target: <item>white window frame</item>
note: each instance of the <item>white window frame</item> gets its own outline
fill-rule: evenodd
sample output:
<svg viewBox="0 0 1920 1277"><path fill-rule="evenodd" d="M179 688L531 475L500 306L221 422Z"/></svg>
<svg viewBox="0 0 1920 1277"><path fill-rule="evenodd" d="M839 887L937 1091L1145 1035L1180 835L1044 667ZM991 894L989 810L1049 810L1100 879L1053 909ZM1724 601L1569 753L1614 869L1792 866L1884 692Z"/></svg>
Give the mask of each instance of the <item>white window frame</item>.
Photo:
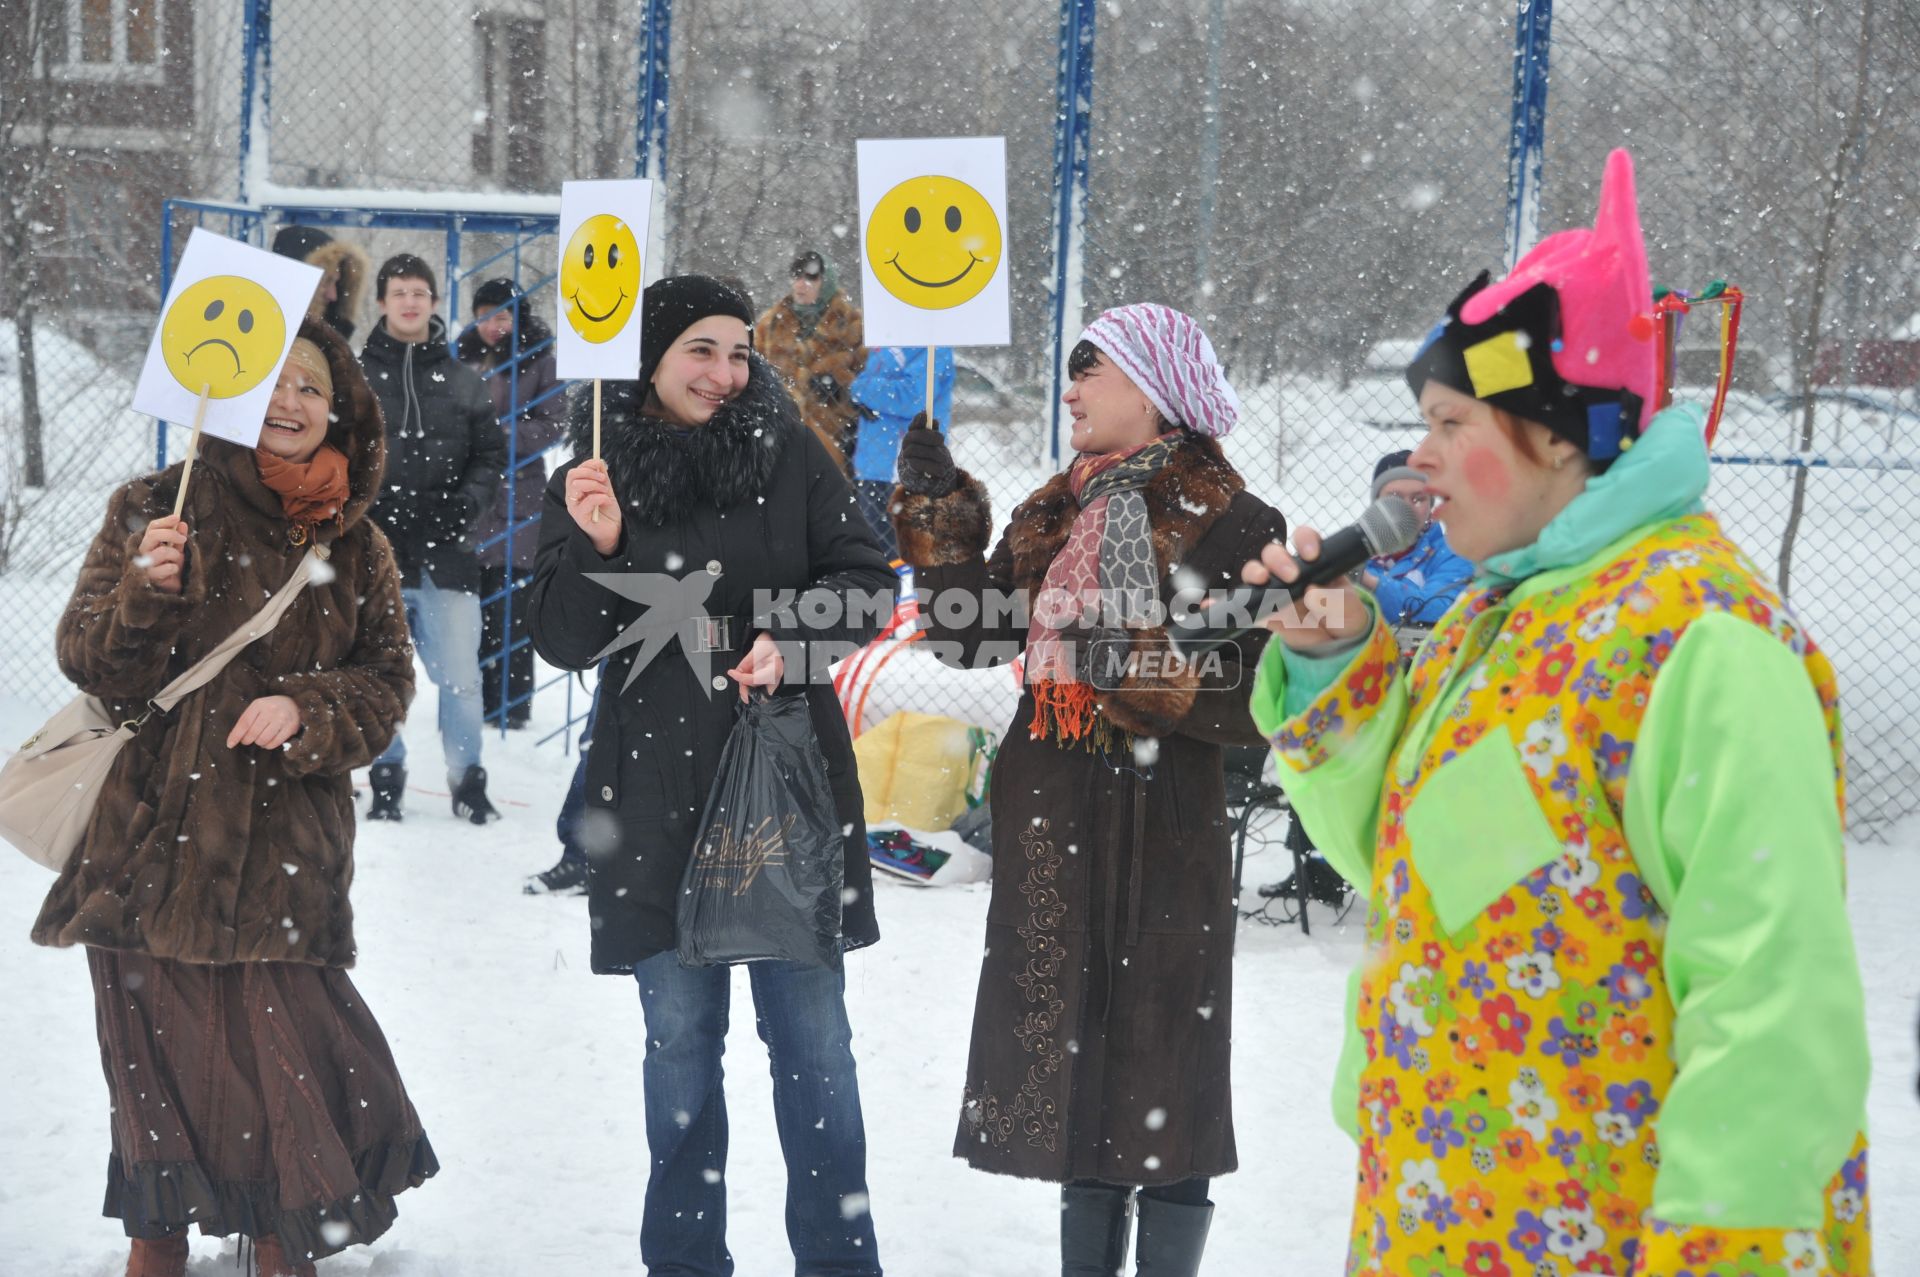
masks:
<svg viewBox="0 0 1920 1277"><path fill-rule="evenodd" d="M110 0L112 21L111 58L104 62L88 62L81 58L83 0L63 0L66 14L67 59L54 67L55 79L101 83L164 84L169 50L166 37L167 0ZM155 61L150 64L135 64L127 61L128 9L135 5L152 7L155 32Z"/></svg>

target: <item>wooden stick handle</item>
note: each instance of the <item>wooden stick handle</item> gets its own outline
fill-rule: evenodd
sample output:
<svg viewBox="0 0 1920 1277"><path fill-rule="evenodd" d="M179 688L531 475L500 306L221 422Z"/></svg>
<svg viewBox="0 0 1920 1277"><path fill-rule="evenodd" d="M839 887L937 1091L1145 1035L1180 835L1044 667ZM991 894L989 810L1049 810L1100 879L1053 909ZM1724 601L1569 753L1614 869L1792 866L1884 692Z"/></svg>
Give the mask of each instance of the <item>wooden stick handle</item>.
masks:
<svg viewBox="0 0 1920 1277"><path fill-rule="evenodd" d="M177 519L181 516L187 496L189 479L197 454L205 415L210 397L210 385L203 385L198 401L172 517Z"/></svg>
<svg viewBox="0 0 1920 1277"><path fill-rule="evenodd" d="M601 460L601 380L596 378L593 383L593 460ZM598 523L603 521L600 507L596 504L592 512L592 522Z"/></svg>
<svg viewBox="0 0 1920 1277"><path fill-rule="evenodd" d="M935 348L931 346L927 348L926 365L926 415L930 429L934 427L935 387Z"/></svg>

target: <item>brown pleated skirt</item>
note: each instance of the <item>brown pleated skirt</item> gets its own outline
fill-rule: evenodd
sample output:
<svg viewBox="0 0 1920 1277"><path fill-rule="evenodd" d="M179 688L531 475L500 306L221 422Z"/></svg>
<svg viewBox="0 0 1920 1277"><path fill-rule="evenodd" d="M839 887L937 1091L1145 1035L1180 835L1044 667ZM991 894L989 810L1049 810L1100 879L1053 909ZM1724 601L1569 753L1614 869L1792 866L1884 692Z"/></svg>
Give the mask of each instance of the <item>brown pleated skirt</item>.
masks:
<svg viewBox="0 0 1920 1277"><path fill-rule="evenodd" d="M397 1217L394 1195L431 1177L439 1167L377 1023L344 970L294 963L186 964L129 952L88 948L102 1056L112 1104L112 1148L103 1213L121 1220L130 1237L154 1237L195 1224L207 1235L278 1236L291 1256L318 1258L379 1237Z"/></svg>

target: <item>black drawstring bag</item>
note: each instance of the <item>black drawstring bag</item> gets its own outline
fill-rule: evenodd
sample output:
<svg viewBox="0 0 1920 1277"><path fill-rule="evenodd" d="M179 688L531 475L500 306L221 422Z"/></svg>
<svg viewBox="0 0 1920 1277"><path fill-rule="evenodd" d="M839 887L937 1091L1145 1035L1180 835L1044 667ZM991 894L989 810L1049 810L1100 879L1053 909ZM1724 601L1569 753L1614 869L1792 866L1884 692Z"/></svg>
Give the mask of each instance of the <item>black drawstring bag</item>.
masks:
<svg viewBox="0 0 1920 1277"><path fill-rule="evenodd" d="M677 913L678 955L682 965L700 967L765 960L782 960L840 969L844 843L806 697L754 695L741 707L724 748L693 853L683 877Z"/></svg>

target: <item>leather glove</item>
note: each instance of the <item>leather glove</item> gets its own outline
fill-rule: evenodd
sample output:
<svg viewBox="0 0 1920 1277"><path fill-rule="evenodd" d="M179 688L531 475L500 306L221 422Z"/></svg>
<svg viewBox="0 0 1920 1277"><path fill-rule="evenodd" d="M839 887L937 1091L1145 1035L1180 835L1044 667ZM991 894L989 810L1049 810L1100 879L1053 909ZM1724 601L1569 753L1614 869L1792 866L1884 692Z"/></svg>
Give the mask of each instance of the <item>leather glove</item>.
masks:
<svg viewBox="0 0 1920 1277"><path fill-rule="evenodd" d="M813 397L825 405L834 403L842 396L842 389L838 381L829 374L819 374L809 379L808 386Z"/></svg>
<svg viewBox="0 0 1920 1277"><path fill-rule="evenodd" d="M923 412L915 416L902 440L898 455L899 485L909 493L932 497L946 496L957 485L957 471L943 434Z"/></svg>
<svg viewBox="0 0 1920 1277"><path fill-rule="evenodd" d="M1072 645L1077 679L1101 691L1110 691L1120 687L1126 676L1131 650L1131 637L1125 629L1095 626L1075 625L1061 631L1062 641Z"/></svg>

